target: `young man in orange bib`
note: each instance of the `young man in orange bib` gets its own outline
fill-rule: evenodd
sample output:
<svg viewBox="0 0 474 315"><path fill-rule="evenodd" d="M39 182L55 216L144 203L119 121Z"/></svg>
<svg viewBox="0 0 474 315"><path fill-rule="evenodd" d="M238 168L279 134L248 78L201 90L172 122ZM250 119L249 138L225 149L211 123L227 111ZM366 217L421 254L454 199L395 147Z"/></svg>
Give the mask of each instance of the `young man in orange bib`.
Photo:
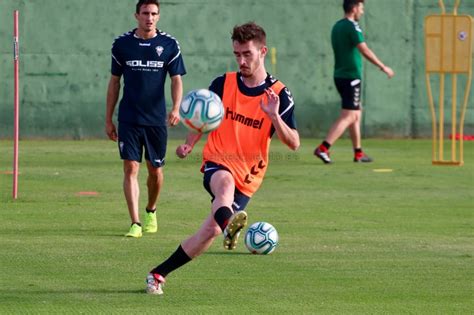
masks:
<svg viewBox="0 0 474 315"><path fill-rule="evenodd" d="M220 126L209 134L203 150L203 158L202 171L204 175L204 186L212 198L211 212L197 232L183 242L171 256L148 274L146 279L147 285L146 291L151 294L163 294L162 287L168 274L205 252L211 245L216 237L223 233L224 239L224 248L231 250L235 248L240 233L247 223L247 214L244 210L252 195L258 190L268 166L269 148L272 136L276 134L278 138L292 150L297 150L300 144L294 116L294 103L291 93L285 85L266 72L264 63L267 52L265 31L257 24L250 22L239 26L235 26L232 33L233 52L239 67L239 72L230 72L216 78L208 88L221 97L224 107L224 117ZM176 152L181 159L190 154L195 144L199 141L201 134L189 133L184 144L177 147Z"/></svg>

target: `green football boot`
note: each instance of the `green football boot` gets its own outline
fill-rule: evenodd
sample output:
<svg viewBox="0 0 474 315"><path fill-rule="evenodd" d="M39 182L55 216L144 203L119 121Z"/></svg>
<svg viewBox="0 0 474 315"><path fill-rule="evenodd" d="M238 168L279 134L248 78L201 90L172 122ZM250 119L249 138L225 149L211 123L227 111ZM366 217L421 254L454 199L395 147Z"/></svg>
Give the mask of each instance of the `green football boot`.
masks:
<svg viewBox="0 0 474 315"><path fill-rule="evenodd" d="M131 237L138 238L142 237L142 227L139 225L135 223L133 223L130 228L129 232L126 234L124 235L127 237Z"/></svg>
<svg viewBox="0 0 474 315"><path fill-rule="evenodd" d="M154 212L147 212L145 217L145 221L143 231L147 233L156 233L157 231L157 220L156 211Z"/></svg>

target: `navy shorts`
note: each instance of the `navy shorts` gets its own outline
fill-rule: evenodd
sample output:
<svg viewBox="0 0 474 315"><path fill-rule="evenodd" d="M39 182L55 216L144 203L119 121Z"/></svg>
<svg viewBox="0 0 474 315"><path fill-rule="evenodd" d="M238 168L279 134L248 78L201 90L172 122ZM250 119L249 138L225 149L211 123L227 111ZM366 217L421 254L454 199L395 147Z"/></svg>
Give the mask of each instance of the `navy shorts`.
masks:
<svg viewBox="0 0 474 315"><path fill-rule="evenodd" d="M215 197L211 190L210 185L211 178L214 173L220 170L225 170L231 173L231 171L226 167L222 165L207 161L203 167L204 178L203 176L203 184L205 188L211 196L213 201ZM234 196L234 200L232 205L233 211L241 211L245 209L247 205L251 198L242 193L235 187Z"/></svg>
<svg viewBox="0 0 474 315"><path fill-rule="evenodd" d="M359 79L334 78L335 85L341 97L342 101L342 108L348 110L361 110L361 80Z"/></svg>
<svg viewBox="0 0 474 315"><path fill-rule="evenodd" d="M140 162L142 161L143 149L145 149L145 159L150 161L153 167L161 167L165 164L165 160L167 141L167 126L142 126L120 122L118 130L118 141L120 156L122 160L128 160Z"/></svg>

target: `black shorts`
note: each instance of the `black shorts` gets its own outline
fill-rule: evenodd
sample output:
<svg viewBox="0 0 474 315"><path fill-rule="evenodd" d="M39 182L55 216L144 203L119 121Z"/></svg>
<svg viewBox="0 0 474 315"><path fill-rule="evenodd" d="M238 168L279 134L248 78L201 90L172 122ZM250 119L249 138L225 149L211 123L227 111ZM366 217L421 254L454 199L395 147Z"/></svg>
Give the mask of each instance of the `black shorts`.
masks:
<svg viewBox="0 0 474 315"><path fill-rule="evenodd" d="M212 162L207 161L203 166L203 170L204 175L203 180L203 185L208 192L211 196L213 201L215 197L211 190L210 186L210 182L212 175L216 172L220 170L225 170L231 173L231 171L226 167L222 165ZM246 196L235 187L234 196L234 200L232 205L233 211L241 211L245 209L251 197Z"/></svg>
<svg viewBox="0 0 474 315"><path fill-rule="evenodd" d="M359 79L334 78L335 85L341 97L342 101L342 108L348 110L361 110L361 80Z"/></svg>
<svg viewBox="0 0 474 315"><path fill-rule="evenodd" d="M142 162L143 148L145 148L145 159L150 161L154 167L161 167L165 164L165 160L167 141L167 126L142 126L120 122L118 130L118 145L121 159Z"/></svg>

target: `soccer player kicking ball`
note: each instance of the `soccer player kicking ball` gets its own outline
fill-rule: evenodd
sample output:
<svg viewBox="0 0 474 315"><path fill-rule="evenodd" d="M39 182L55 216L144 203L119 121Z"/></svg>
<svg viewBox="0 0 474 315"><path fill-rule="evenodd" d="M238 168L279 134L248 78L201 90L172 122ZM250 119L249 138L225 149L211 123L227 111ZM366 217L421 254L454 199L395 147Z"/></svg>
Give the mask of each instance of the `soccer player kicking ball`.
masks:
<svg viewBox="0 0 474 315"><path fill-rule="evenodd" d="M337 89L342 99L342 110L340 116L331 127L325 140L315 149L314 154L326 164L332 163L330 156L329 149L348 127L354 151L354 162L372 162L372 159L363 152L361 146L361 136L360 131L361 113L362 109L360 100L361 96L361 84L362 62L361 54L368 60L375 65L390 78L395 74L390 67L385 66L369 48L365 42L361 29L358 22L364 13L364 0L344 0L343 7L345 14L344 19L338 21L333 27L331 37L335 60L334 81Z"/></svg>
<svg viewBox="0 0 474 315"><path fill-rule="evenodd" d="M265 31L257 24L250 22L233 28L232 36L233 50L240 72L230 72L216 78L211 84L210 89L221 97L224 107L224 117L220 126L210 133L203 150L203 160L204 186L212 198L211 212L197 232L183 242L170 257L151 271L146 278L147 286L146 291L151 294L163 294L162 287L168 274L205 252L211 245L216 237L223 233L224 237L224 248L231 250L235 248L240 233L247 223L247 214L244 210L252 195L258 190L268 166L269 147L272 136L275 132L279 139L291 149L296 150L300 143L294 116L294 103L290 92L283 83L274 78L266 72L264 62L267 52ZM184 144L178 146L176 153L181 158L185 158L191 151L202 135L189 133Z"/></svg>

